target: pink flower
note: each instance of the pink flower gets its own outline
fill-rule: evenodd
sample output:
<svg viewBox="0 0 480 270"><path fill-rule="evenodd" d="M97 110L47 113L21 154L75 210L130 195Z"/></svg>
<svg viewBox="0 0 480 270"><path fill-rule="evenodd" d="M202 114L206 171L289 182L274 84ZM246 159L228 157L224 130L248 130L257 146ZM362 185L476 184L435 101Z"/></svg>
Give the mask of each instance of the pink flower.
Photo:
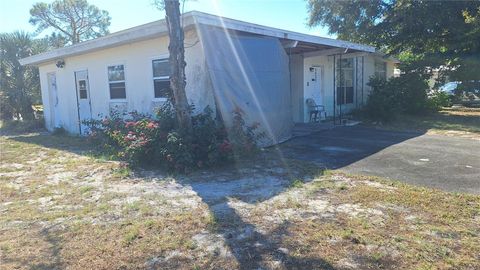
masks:
<svg viewBox="0 0 480 270"><path fill-rule="evenodd" d="M102 124L105 125L109 125L110 124L110 120L106 118L102 120Z"/></svg>
<svg viewBox="0 0 480 270"><path fill-rule="evenodd" d="M126 121L125 128L134 127L137 123L132 121L128 121L127 123Z"/></svg>
<svg viewBox="0 0 480 270"><path fill-rule="evenodd" d="M158 128L158 124L154 122L150 122L145 126L149 129L153 129Z"/></svg>
<svg viewBox="0 0 480 270"><path fill-rule="evenodd" d="M136 136L131 132L129 132L124 138L125 141L132 141L136 139Z"/></svg>

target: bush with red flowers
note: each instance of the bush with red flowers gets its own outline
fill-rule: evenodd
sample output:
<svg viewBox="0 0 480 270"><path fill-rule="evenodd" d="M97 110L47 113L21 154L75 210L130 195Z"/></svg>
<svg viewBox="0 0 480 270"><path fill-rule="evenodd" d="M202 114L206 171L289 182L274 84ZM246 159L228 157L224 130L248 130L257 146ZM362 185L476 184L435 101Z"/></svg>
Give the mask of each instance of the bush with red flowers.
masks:
<svg viewBox="0 0 480 270"><path fill-rule="evenodd" d="M258 124L247 126L240 111L234 111L234 125L228 130L218 121L213 116L213 112L208 106L203 112L192 117L192 130L179 130L172 106L167 103L158 110L155 116L151 116L134 112L123 115L114 112L109 118L103 118L99 120L92 119L84 122L90 130L89 139L109 154L114 155L134 166L142 164L147 165L160 166L172 171L184 172L198 168L210 167L225 164L235 159L254 154L257 149L256 142L263 134L257 134Z"/></svg>

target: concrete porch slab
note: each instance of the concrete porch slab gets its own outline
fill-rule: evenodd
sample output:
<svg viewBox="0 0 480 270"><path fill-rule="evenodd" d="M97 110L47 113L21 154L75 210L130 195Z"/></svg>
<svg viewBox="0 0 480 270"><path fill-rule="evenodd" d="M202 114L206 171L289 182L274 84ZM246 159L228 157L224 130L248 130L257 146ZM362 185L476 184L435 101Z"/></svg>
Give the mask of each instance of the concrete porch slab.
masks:
<svg viewBox="0 0 480 270"><path fill-rule="evenodd" d="M292 138L305 136L318 132L322 131L329 130L335 127L333 122L331 121L327 121L325 122L304 123L295 123L295 126L294 126Z"/></svg>

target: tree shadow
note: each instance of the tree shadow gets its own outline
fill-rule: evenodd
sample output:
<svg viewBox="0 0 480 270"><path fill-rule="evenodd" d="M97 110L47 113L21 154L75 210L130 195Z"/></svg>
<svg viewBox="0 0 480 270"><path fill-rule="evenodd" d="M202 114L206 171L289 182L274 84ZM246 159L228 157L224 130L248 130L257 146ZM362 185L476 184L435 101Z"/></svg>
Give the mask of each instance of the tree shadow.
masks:
<svg viewBox="0 0 480 270"><path fill-rule="evenodd" d="M366 158L389 147L420 136L426 132L405 132L384 130L380 130L362 126L352 126L350 127L336 127L336 128L314 133L307 136L294 138L278 146L283 155L289 158L300 160L313 162L324 166L328 169L338 169L349 165Z"/></svg>
<svg viewBox="0 0 480 270"><path fill-rule="evenodd" d="M21 266L26 268L24 269L41 270L64 269L65 267L63 260L60 254L62 242L62 238L56 234L57 230L61 223L57 223L52 225L37 232L38 238L43 240L48 246L47 251L40 254L33 254L29 257L20 259L18 258L13 258L3 257L3 263L8 264L13 263ZM35 257L39 256L45 256L45 259L42 258L41 262L35 262ZM38 243L37 241L37 245L41 245L44 243ZM2 261L0 260L0 266Z"/></svg>
<svg viewBox="0 0 480 270"><path fill-rule="evenodd" d="M230 250L235 257L241 269L272 269L272 263L277 267L274 268L299 269L335 269L330 263L320 257L316 258L302 258L291 256L288 250L282 246L281 242L282 235L286 234L290 223L286 221L276 227L278 228L267 234L259 231L254 224L244 221L240 215L226 202L220 204L209 204L210 209L212 209L218 223L215 230L216 233L220 233L224 238ZM222 211L217 209L223 208Z"/></svg>
<svg viewBox="0 0 480 270"><path fill-rule="evenodd" d="M85 155L95 152L95 148L88 142L87 138L78 136L60 135L54 135L50 133L46 132L40 132L42 133L18 134L13 136L9 136L8 140L37 145L42 147L74 153L74 154Z"/></svg>
<svg viewBox="0 0 480 270"><path fill-rule="evenodd" d="M64 268L63 260L60 254L61 248L61 242L62 238L55 233L56 227L61 224L55 224L43 229L40 233L44 240L49 243L51 247L50 248L51 258L50 263L44 264L33 265L29 268L33 270L42 269L60 269Z"/></svg>

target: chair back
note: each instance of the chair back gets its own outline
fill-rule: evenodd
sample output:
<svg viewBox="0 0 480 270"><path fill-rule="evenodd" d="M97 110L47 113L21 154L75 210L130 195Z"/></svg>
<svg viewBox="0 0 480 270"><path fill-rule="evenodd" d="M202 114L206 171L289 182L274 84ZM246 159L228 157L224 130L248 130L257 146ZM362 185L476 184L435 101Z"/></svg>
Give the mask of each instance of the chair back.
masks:
<svg viewBox="0 0 480 270"><path fill-rule="evenodd" d="M314 110L316 106L317 106L315 101L311 98L307 98L309 99L306 99L306 103L309 109L310 110Z"/></svg>

